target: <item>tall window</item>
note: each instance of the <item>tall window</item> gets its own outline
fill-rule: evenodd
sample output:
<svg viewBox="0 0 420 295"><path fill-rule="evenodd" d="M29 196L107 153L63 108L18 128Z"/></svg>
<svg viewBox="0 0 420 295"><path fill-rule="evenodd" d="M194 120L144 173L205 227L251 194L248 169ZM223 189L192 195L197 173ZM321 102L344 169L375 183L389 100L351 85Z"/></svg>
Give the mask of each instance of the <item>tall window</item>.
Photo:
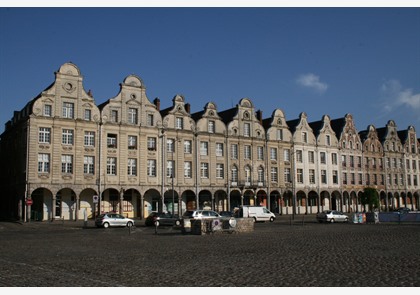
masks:
<svg viewBox="0 0 420 295"><path fill-rule="evenodd" d="M85 109L84 112L84 120L89 121L91 121L91 110L89 109Z"/></svg>
<svg viewBox="0 0 420 295"><path fill-rule="evenodd" d="M52 115L52 105L48 104L45 104L44 107L44 113L43 111L44 116L49 117L53 116Z"/></svg>
<svg viewBox="0 0 420 295"><path fill-rule="evenodd" d="M223 143L216 143L216 156L222 157L223 155Z"/></svg>
<svg viewBox="0 0 420 295"><path fill-rule="evenodd" d="M50 169L50 154L41 153L39 154L38 155L38 172L41 173L49 173Z"/></svg>
<svg viewBox="0 0 420 295"><path fill-rule="evenodd" d="M175 161L171 160L168 160L167 163L167 177L171 178L174 177L175 177Z"/></svg>
<svg viewBox="0 0 420 295"><path fill-rule="evenodd" d="M237 169L236 165L234 165L231 170L231 178L232 182L238 182L238 167Z"/></svg>
<svg viewBox="0 0 420 295"><path fill-rule="evenodd" d="M327 179L326 170L321 170L321 183L323 184L327 184Z"/></svg>
<svg viewBox="0 0 420 295"><path fill-rule="evenodd" d="M290 162L290 149L285 149L284 152L284 162Z"/></svg>
<svg viewBox="0 0 420 295"><path fill-rule="evenodd" d="M108 157L107 160L107 175L116 175L116 169L117 159L114 157Z"/></svg>
<svg viewBox="0 0 420 295"><path fill-rule="evenodd" d="M200 144L200 155L204 156L208 155L208 142L205 141L201 141Z"/></svg>
<svg viewBox="0 0 420 295"><path fill-rule="evenodd" d="M342 157L342 166L345 167L346 167L346 155L342 155L341 159Z"/></svg>
<svg viewBox="0 0 420 295"><path fill-rule="evenodd" d="M238 159L238 145L236 144L232 144L231 147L231 155L232 159Z"/></svg>
<svg viewBox="0 0 420 295"><path fill-rule="evenodd" d="M175 140L173 139L167 139L167 152L173 153L174 151L175 153Z"/></svg>
<svg viewBox="0 0 420 295"><path fill-rule="evenodd" d="M129 108L128 111L128 123L131 124L137 124L138 122L138 110L134 108Z"/></svg>
<svg viewBox="0 0 420 295"><path fill-rule="evenodd" d="M250 137L250 123L244 123L244 136L246 137Z"/></svg>
<svg viewBox="0 0 420 295"><path fill-rule="evenodd" d="M303 183L303 169L297 169L297 182L299 183Z"/></svg>
<svg viewBox="0 0 420 295"><path fill-rule="evenodd" d="M277 140L278 140L282 141L283 139L283 130L281 129L277 129L276 136Z"/></svg>
<svg viewBox="0 0 420 295"><path fill-rule="evenodd" d="M73 138L74 138L73 134L73 130L69 129L63 129L62 132L62 144L69 145L73 145Z"/></svg>
<svg viewBox="0 0 420 295"><path fill-rule="evenodd" d="M184 122L182 117L176 117L176 123L175 128L177 129L181 129L181 131L184 127L184 123L183 125Z"/></svg>
<svg viewBox="0 0 420 295"><path fill-rule="evenodd" d="M245 145L244 148L244 158L247 159L251 159L251 146L249 145Z"/></svg>
<svg viewBox="0 0 420 295"><path fill-rule="evenodd" d="M330 135L326 135L326 145L329 146L331 145L331 139Z"/></svg>
<svg viewBox="0 0 420 295"><path fill-rule="evenodd" d="M308 141L308 139L307 132L302 132L302 141L303 143L307 143Z"/></svg>
<svg viewBox="0 0 420 295"><path fill-rule="evenodd" d="M211 133L215 133L215 122L216 121L210 120L208 122L208 132Z"/></svg>
<svg viewBox="0 0 420 295"><path fill-rule="evenodd" d="M302 150L297 150L296 153L296 161L300 163L302 163Z"/></svg>
<svg viewBox="0 0 420 295"><path fill-rule="evenodd" d="M61 161L62 167L61 172L64 173L70 174L73 173L73 156L71 155L62 155L61 157Z"/></svg>
<svg viewBox="0 0 420 295"><path fill-rule="evenodd" d="M321 164L326 164L326 153L324 152L320 152L320 160Z"/></svg>
<svg viewBox="0 0 420 295"><path fill-rule="evenodd" d="M261 166L259 166L258 169L258 181L259 183L263 183L264 181L264 168Z"/></svg>
<svg viewBox="0 0 420 295"><path fill-rule="evenodd" d="M354 167L354 156L350 156L350 167Z"/></svg>
<svg viewBox="0 0 420 295"><path fill-rule="evenodd" d="M246 183L250 183L251 181L251 170L249 166L245 166L245 181Z"/></svg>
<svg viewBox="0 0 420 295"><path fill-rule="evenodd" d="M156 151L156 138L154 137L148 137L147 140L147 147L149 151Z"/></svg>
<svg viewBox="0 0 420 295"><path fill-rule="evenodd" d="M258 146L257 149L257 159L260 160L264 160L264 155L263 148L262 146Z"/></svg>
<svg viewBox="0 0 420 295"><path fill-rule="evenodd" d="M310 184L315 184L315 170L313 169L309 169L309 180Z"/></svg>
<svg viewBox="0 0 420 295"><path fill-rule="evenodd" d="M39 130L39 143L50 143L51 141L51 130L50 128L40 127Z"/></svg>
<svg viewBox="0 0 420 295"><path fill-rule="evenodd" d="M224 164L218 163L216 165L216 178L221 179L225 178L224 177Z"/></svg>
<svg viewBox="0 0 420 295"><path fill-rule="evenodd" d="M111 116L110 121L114 123L117 123L118 121L118 111L116 110L111 110Z"/></svg>
<svg viewBox="0 0 420 295"><path fill-rule="evenodd" d="M127 175L132 176L136 176L137 174L137 159L130 158L128 159L127 170Z"/></svg>
<svg viewBox="0 0 420 295"><path fill-rule="evenodd" d="M333 184L338 184L338 172L337 170L333 170Z"/></svg>
<svg viewBox="0 0 420 295"><path fill-rule="evenodd" d="M151 127L154 126L154 115L152 114L147 114L147 126Z"/></svg>
<svg viewBox="0 0 420 295"><path fill-rule="evenodd" d="M187 178L191 178L192 176L192 163L193 162L188 161L184 162L184 177Z"/></svg>
<svg viewBox="0 0 420 295"><path fill-rule="evenodd" d="M277 161L277 148L270 148L270 160Z"/></svg>
<svg viewBox="0 0 420 295"><path fill-rule="evenodd" d="M201 163L200 170L200 174L201 178L209 178L208 163Z"/></svg>
<svg viewBox="0 0 420 295"><path fill-rule="evenodd" d="M91 131L85 131L84 134L84 145L87 146L93 147L95 144L95 132Z"/></svg>
<svg viewBox="0 0 420 295"><path fill-rule="evenodd" d="M278 181L278 171L277 167L271 167L271 174L270 172L271 178L271 182L273 182L277 183Z"/></svg>
<svg viewBox="0 0 420 295"><path fill-rule="evenodd" d="M63 102L62 109L62 116L65 118L74 118L74 104L72 103L67 102Z"/></svg>
<svg viewBox="0 0 420 295"><path fill-rule="evenodd" d="M84 174L94 174L94 157L92 156L84 156Z"/></svg>
<svg viewBox="0 0 420 295"><path fill-rule="evenodd" d="M308 151L309 164L310 163L314 163L314 151Z"/></svg>
<svg viewBox="0 0 420 295"><path fill-rule="evenodd" d="M129 135L128 138L128 149L132 149L133 150L137 149L137 136L135 136Z"/></svg>
<svg viewBox="0 0 420 295"><path fill-rule="evenodd" d="M291 169L289 168L284 168L284 179L285 183L291 183Z"/></svg>
<svg viewBox="0 0 420 295"><path fill-rule="evenodd" d="M117 148L117 135L115 134L107 134L107 146L110 148Z"/></svg>
<svg viewBox="0 0 420 295"><path fill-rule="evenodd" d="M331 157L332 161L333 166L334 165L337 165L338 161L336 160L338 160L337 155L337 153L332 153L331 155L332 159Z"/></svg>
<svg viewBox="0 0 420 295"><path fill-rule="evenodd" d="M184 153L189 154L191 154L192 150L192 141L190 140L184 140Z"/></svg>
<svg viewBox="0 0 420 295"><path fill-rule="evenodd" d="M346 185L347 183L347 174L345 171L342 175L342 183Z"/></svg>
<svg viewBox="0 0 420 295"><path fill-rule="evenodd" d="M153 177L157 176L156 175L156 160L152 159L148 159L147 162L147 175Z"/></svg>

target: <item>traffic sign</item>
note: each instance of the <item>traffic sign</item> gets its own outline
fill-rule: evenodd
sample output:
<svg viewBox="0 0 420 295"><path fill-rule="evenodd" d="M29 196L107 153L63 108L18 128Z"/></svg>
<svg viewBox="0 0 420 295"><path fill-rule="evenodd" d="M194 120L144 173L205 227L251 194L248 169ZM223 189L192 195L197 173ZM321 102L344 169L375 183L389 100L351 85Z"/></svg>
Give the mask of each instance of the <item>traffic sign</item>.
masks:
<svg viewBox="0 0 420 295"><path fill-rule="evenodd" d="M93 198L93 203L98 203L99 202L99 198L98 195L94 195Z"/></svg>
<svg viewBox="0 0 420 295"><path fill-rule="evenodd" d="M27 199L26 201L26 205L30 206L31 205L33 204L33 200L31 199Z"/></svg>

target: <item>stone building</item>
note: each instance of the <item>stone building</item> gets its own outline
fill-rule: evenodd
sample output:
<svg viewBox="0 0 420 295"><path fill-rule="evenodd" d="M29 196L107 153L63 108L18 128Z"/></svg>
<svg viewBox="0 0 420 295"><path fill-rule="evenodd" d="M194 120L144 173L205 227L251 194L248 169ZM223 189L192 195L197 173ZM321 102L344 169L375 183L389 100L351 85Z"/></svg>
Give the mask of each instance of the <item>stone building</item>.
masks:
<svg viewBox="0 0 420 295"><path fill-rule="evenodd" d="M371 124L366 131L357 132L351 113L332 121L326 114L320 121L310 122L306 114L302 112L297 120L288 120L281 109L276 109L266 119L249 98L242 98L234 108L219 111L215 102L206 103L202 111L191 113L191 108L182 95L175 95L169 108L161 109L160 99L149 100L144 83L138 76L130 75L124 79L116 96L99 105L95 101L91 91L84 91L83 77L77 66L71 63L64 63L55 74L55 81L19 111L8 121L0 138L1 184L1 216L11 218L45 220L90 218L101 212L115 211L134 218L145 218L153 211L168 211L181 214L186 210L206 208L221 211L231 210L242 205L262 205L279 214L313 214L326 209L335 209L347 212L364 210L359 199L366 186L376 187L381 199L381 211L403 206L419 209L420 145L413 127L398 132L394 121L389 121L386 127L377 129Z"/></svg>

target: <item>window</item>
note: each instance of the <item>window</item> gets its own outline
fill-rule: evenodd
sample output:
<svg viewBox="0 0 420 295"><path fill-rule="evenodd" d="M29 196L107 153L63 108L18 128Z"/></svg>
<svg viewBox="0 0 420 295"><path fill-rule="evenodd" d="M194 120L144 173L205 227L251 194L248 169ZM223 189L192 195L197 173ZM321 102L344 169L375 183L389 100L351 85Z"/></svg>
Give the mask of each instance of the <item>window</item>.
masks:
<svg viewBox="0 0 420 295"><path fill-rule="evenodd" d="M327 179L326 170L321 170L321 183L323 184L327 184Z"/></svg>
<svg viewBox="0 0 420 295"><path fill-rule="evenodd" d="M244 136L246 137L250 137L250 123L244 123Z"/></svg>
<svg viewBox="0 0 420 295"><path fill-rule="evenodd" d="M277 183L278 181L278 171L277 167L271 167L271 174L270 172L271 178L271 182L273 182Z"/></svg>
<svg viewBox="0 0 420 295"><path fill-rule="evenodd" d="M176 177L175 176L175 161L171 160L168 160L167 163L167 174L166 172L167 177L172 178Z"/></svg>
<svg viewBox="0 0 420 295"><path fill-rule="evenodd" d="M285 149L284 152L284 162L290 162L290 151L289 149Z"/></svg>
<svg viewBox="0 0 420 295"><path fill-rule="evenodd" d="M131 124L137 124L138 122L138 110L134 108L129 108L128 111L128 123Z"/></svg>
<svg viewBox="0 0 420 295"><path fill-rule="evenodd" d="M61 161L62 167L61 172L64 173L71 174L73 171L73 156L71 155L62 155L61 157Z"/></svg>
<svg viewBox="0 0 420 295"><path fill-rule="evenodd" d="M118 122L118 111L116 110L111 110L111 114L110 118L111 116L110 120L111 122L116 123Z"/></svg>
<svg viewBox="0 0 420 295"><path fill-rule="evenodd" d="M231 176L232 182L238 182L238 168L234 165L231 170Z"/></svg>
<svg viewBox="0 0 420 295"><path fill-rule="evenodd" d="M127 170L127 175L130 176L137 176L137 159L130 158L128 159Z"/></svg>
<svg viewBox="0 0 420 295"><path fill-rule="evenodd" d="M186 162L184 162L184 177L187 178L191 178L192 176L192 162L188 161Z"/></svg>
<svg viewBox="0 0 420 295"><path fill-rule="evenodd" d="M291 183L291 169L289 168L284 168L284 179L285 183Z"/></svg>
<svg viewBox="0 0 420 295"><path fill-rule="evenodd" d="M149 159L147 162L147 175L152 177L156 177L156 160L153 159Z"/></svg>
<svg viewBox="0 0 420 295"><path fill-rule="evenodd" d="M147 126L151 127L154 126L154 115L152 114L147 114Z"/></svg>
<svg viewBox="0 0 420 295"><path fill-rule="evenodd" d="M326 164L326 153L324 152L320 152L320 160L321 164Z"/></svg>
<svg viewBox="0 0 420 295"><path fill-rule="evenodd" d="M300 163L302 163L303 159L302 161L302 150L297 150L296 153L296 161Z"/></svg>
<svg viewBox="0 0 420 295"><path fill-rule="evenodd" d="M63 102L62 109L62 116L65 118L74 118L74 105L73 103Z"/></svg>
<svg viewBox="0 0 420 295"><path fill-rule="evenodd" d="M258 146L257 149L257 159L260 160L264 160L264 155L263 148L262 146Z"/></svg>
<svg viewBox="0 0 420 295"><path fill-rule="evenodd" d="M39 130L39 143L50 143L51 137L51 130L50 128L40 127Z"/></svg>
<svg viewBox="0 0 420 295"><path fill-rule="evenodd" d="M307 132L302 132L302 141L303 143L307 143L308 141L308 139Z"/></svg>
<svg viewBox="0 0 420 295"><path fill-rule="evenodd" d="M222 157L223 155L223 143L216 143L216 156Z"/></svg>
<svg viewBox="0 0 420 295"><path fill-rule="evenodd" d="M211 133L215 133L215 122L216 121L210 120L208 122L208 132Z"/></svg>
<svg viewBox="0 0 420 295"><path fill-rule="evenodd" d="M183 119L182 117L176 117L176 121L175 128L178 129L182 129L184 128Z"/></svg>
<svg viewBox="0 0 420 295"><path fill-rule="evenodd" d="M413 170L417 170L416 161L414 160L412 160L412 168Z"/></svg>
<svg viewBox="0 0 420 295"><path fill-rule="evenodd" d="M167 152L174 153L175 151L175 140L173 139L167 139Z"/></svg>
<svg viewBox="0 0 420 295"><path fill-rule="evenodd" d="M331 145L331 139L330 135L326 135L326 145L329 146Z"/></svg>
<svg viewBox="0 0 420 295"><path fill-rule="evenodd" d="M283 139L283 130L281 129L277 129L276 136L277 140L278 140L282 141Z"/></svg>
<svg viewBox="0 0 420 295"><path fill-rule="evenodd" d="M84 112L84 120L89 121L91 121L91 110L89 109L85 109Z"/></svg>
<svg viewBox="0 0 420 295"><path fill-rule="evenodd" d="M94 174L94 157L92 156L84 156L84 174Z"/></svg>
<svg viewBox="0 0 420 295"><path fill-rule="evenodd" d="M204 156L208 155L208 142L202 141L200 143L200 155Z"/></svg>
<svg viewBox="0 0 420 295"><path fill-rule="evenodd" d="M297 169L297 182L299 183L303 183L303 169Z"/></svg>
<svg viewBox="0 0 420 295"><path fill-rule="evenodd" d="M342 166L345 167L346 167L346 155L342 155Z"/></svg>
<svg viewBox="0 0 420 295"><path fill-rule="evenodd" d="M208 163L201 163L200 172L201 179L202 178L208 178L209 176L208 167Z"/></svg>
<svg viewBox="0 0 420 295"><path fill-rule="evenodd" d="M244 148L244 158L247 159L251 159L251 146L249 145L245 145Z"/></svg>
<svg viewBox="0 0 420 295"><path fill-rule="evenodd" d="M309 180L310 184L315 184L315 170L313 169L309 169Z"/></svg>
<svg viewBox="0 0 420 295"><path fill-rule="evenodd" d="M108 157L107 160L107 175L116 175L116 167L117 159L114 157Z"/></svg>
<svg viewBox="0 0 420 295"><path fill-rule="evenodd" d="M53 116L52 115L52 105L46 104L44 106L44 113L43 111L44 116L49 117Z"/></svg>
<svg viewBox="0 0 420 295"><path fill-rule="evenodd" d="M73 130L69 129L63 129L62 132L62 144L69 145L73 145Z"/></svg>
<svg viewBox="0 0 420 295"><path fill-rule="evenodd" d="M154 137L148 137L147 140L147 147L149 151L156 151L156 138Z"/></svg>
<svg viewBox="0 0 420 295"><path fill-rule="evenodd" d="M270 148L270 160L277 161L277 148Z"/></svg>
<svg viewBox="0 0 420 295"><path fill-rule="evenodd" d="M238 146L237 144L233 144L231 145L232 159L238 159Z"/></svg>
<svg viewBox="0 0 420 295"><path fill-rule="evenodd" d="M344 172L342 177L344 178L342 180L343 184L347 184L347 173Z"/></svg>
<svg viewBox="0 0 420 295"><path fill-rule="evenodd" d="M338 184L338 172L337 170L333 170L333 184Z"/></svg>
<svg viewBox="0 0 420 295"><path fill-rule="evenodd" d="M137 136L135 136L129 135L128 138L128 149L135 150L137 149Z"/></svg>
<svg viewBox="0 0 420 295"><path fill-rule="evenodd" d="M358 158L357 168L358 166L360 168L362 165L362 157L360 156L356 157ZM375 165L374 161L376 160L373 159L374 168L376 168Z"/></svg>
<svg viewBox="0 0 420 295"><path fill-rule="evenodd" d="M221 179L225 178L224 177L224 164L218 163L216 165L216 178Z"/></svg>
<svg viewBox="0 0 420 295"><path fill-rule="evenodd" d="M351 184L355 184L355 173L351 173Z"/></svg>
<svg viewBox="0 0 420 295"><path fill-rule="evenodd" d="M368 173L367 172L365 176L366 184L366 185L370 185L370 174ZM359 174L359 177L363 176Z"/></svg>
<svg viewBox="0 0 420 295"><path fill-rule="evenodd" d="M264 181L264 168L260 166L258 168L257 174L258 172L258 181L259 183L263 183Z"/></svg>
<svg viewBox="0 0 420 295"><path fill-rule="evenodd" d="M246 183L250 183L251 181L251 170L249 166L245 166L245 181Z"/></svg>
<svg viewBox="0 0 420 295"><path fill-rule="evenodd" d="M185 140L184 143L184 153L191 154L192 148L192 141L190 140Z"/></svg>
<svg viewBox="0 0 420 295"><path fill-rule="evenodd" d="M95 132L91 131L85 131L84 136L84 145L87 146L93 147L95 144Z"/></svg>
<svg viewBox="0 0 420 295"><path fill-rule="evenodd" d="M107 134L107 144L108 148L117 148L117 135L115 134Z"/></svg>
<svg viewBox="0 0 420 295"><path fill-rule="evenodd" d="M38 172L41 173L49 173L50 169L50 154L46 154L43 153L39 154L38 155Z"/></svg>
<svg viewBox="0 0 420 295"><path fill-rule="evenodd" d="M310 163L314 163L314 151L308 151L309 164Z"/></svg>
<svg viewBox="0 0 420 295"><path fill-rule="evenodd" d="M354 167L354 156L350 156L350 167Z"/></svg>
<svg viewBox="0 0 420 295"><path fill-rule="evenodd" d="M331 156L331 160L333 165L337 165L337 153L332 153Z"/></svg>
<svg viewBox="0 0 420 295"><path fill-rule="evenodd" d="M404 185L404 181L403 174L400 174L400 185Z"/></svg>

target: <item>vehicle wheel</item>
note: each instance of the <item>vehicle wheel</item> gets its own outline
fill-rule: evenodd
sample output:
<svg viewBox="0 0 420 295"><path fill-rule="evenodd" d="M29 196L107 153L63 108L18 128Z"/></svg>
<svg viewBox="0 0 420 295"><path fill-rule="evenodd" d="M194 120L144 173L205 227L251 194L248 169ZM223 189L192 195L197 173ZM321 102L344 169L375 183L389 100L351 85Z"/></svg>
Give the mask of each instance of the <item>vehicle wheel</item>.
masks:
<svg viewBox="0 0 420 295"><path fill-rule="evenodd" d="M180 226L181 222L178 220L176 220L175 223L176 226Z"/></svg>
<svg viewBox="0 0 420 295"><path fill-rule="evenodd" d="M132 227L133 225L133 223L132 222L128 222L127 225L127 227Z"/></svg>
<svg viewBox="0 0 420 295"><path fill-rule="evenodd" d="M332 219L331 218L330 223L334 223L335 221L336 220Z"/></svg>
<svg viewBox="0 0 420 295"><path fill-rule="evenodd" d="M253 220L255 224L257 221L257 220L254 216Z"/></svg>
<svg viewBox="0 0 420 295"><path fill-rule="evenodd" d="M109 223L107 222L106 221L103 225L104 228L108 228L109 227Z"/></svg>
<svg viewBox="0 0 420 295"><path fill-rule="evenodd" d="M160 222L159 224L159 221L155 221L154 225L157 226L159 226Z"/></svg>
<svg viewBox="0 0 420 295"><path fill-rule="evenodd" d="M348 217L347 219L346 217L345 222L348 223L349 221Z"/></svg>
<svg viewBox="0 0 420 295"><path fill-rule="evenodd" d="M270 220L270 222L274 222L274 217L271 217Z"/></svg>

